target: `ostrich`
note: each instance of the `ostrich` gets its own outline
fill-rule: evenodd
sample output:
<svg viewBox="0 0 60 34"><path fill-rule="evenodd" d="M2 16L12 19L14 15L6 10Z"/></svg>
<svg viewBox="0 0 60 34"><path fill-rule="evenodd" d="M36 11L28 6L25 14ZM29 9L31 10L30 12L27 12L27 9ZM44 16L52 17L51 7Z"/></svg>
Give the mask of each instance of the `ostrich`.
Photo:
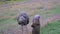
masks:
<svg viewBox="0 0 60 34"><path fill-rule="evenodd" d="M40 34L40 20L39 22L40 16L39 15L35 15L33 19L33 24L30 26L34 29L32 29L32 34Z"/></svg>
<svg viewBox="0 0 60 34"><path fill-rule="evenodd" d="M27 24L29 24L29 17L26 12L23 12L19 13L19 14L17 18L17 20L18 24L22 26L22 34L23 34L23 26L26 26L26 30L27 28Z"/></svg>

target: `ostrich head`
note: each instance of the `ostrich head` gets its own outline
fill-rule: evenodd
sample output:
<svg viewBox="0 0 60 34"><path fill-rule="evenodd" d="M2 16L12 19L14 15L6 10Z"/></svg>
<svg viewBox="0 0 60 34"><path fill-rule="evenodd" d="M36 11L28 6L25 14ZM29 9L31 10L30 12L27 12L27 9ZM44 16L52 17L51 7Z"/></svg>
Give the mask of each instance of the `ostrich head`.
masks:
<svg viewBox="0 0 60 34"><path fill-rule="evenodd" d="M34 19L39 20L40 18L40 16L39 15L35 15L34 18Z"/></svg>
<svg viewBox="0 0 60 34"><path fill-rule="evenodd" d="M33 23L39 22L40 16L41 15L35 15L33 19Z"/></svg>
<svg viewBox="0 0 60 34"><path fill-rule="evenodd" d="M17 20L20 26L22 24L23 25L27 25L29 22L29 18L26 12L22 12L18 14L20 15L17 17Z"/></svg>

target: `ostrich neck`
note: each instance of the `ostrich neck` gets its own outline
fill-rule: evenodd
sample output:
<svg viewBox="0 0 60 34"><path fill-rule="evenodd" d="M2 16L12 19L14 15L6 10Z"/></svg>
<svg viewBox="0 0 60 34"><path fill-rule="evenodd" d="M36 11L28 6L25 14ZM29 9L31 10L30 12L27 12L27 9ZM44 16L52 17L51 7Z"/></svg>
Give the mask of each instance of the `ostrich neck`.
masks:
<svg viewBox="0 0 60 34"><path fill-rule="evenodd" d="M40 23L40 21L38 20L33 20L33 23Z"/></svg>

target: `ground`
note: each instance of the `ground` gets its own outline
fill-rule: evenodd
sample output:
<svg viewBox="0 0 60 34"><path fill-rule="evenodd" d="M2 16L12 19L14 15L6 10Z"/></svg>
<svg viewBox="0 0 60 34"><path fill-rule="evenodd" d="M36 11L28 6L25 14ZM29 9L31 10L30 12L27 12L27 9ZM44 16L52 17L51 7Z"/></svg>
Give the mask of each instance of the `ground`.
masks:
<svg viewBox="0 0 60 34"><path fill-rule="evenodd" d="M16 18L17 14L21 11L23 10L27 12L30 18L30 23L27 26L28 27L28 33L31 34L31 30L32 30L31 25L32 24L32 19L35 14L40 14L41 18L40 20L41 21L40 24L41 24L41 26L44 26L46 24L51 22L57 20L57 19L60 19L60 14L59 13L60 13L60 11L58 13L56 11L57 11L57 8L56 11L54 11L55 7L60 6L59 3L60 3L59 0L56 1L55 0L47 0L46 5L47 6L47 10L46 13L44 13L44 9L43 8L44 7L44 1L43 0L28 0L28 1L24 1L24 2L15 2L15 3L10 3L10 4L2 4L0 5L0 22L2 23L0 25L1 28L0 29L2 29L2 31L1 32L5 32L1 34L22 34L20 33L21 31L20 31L21 30L21 26L18 25L16 19L15 18ZM48 14L48 13L51 13L50 10L53 10L54 12L52 14ZM26 28L24 27L24 32L26 31ZM56 12L55 14L54 12ZM26 34L25 32L24 34ZM44 16L44 15L46 15ZM56 14L57 13L57 14ZM4 23L4 24L3 24Z"/></svg>
<svg viewBox="0 0 60 34"><path fill-rule="evenodd" d="M56 21L49 23L40 29L40 34L59 34L60 32L60 20L56 20Z"/></svg>

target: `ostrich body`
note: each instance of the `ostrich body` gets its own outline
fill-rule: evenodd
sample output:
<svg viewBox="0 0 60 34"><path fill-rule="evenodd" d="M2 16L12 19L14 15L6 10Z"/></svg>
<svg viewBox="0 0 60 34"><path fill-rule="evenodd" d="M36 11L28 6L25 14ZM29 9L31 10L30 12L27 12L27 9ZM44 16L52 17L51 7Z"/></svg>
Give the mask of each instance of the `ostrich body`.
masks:
<svg viewBox="0 0 60 34"><path fill-rule="evenodd" d="M17 20L18 24L22 26L22 34L23 34L23 26L26 26L27 33L28 32L27 28L27 24L29 24L29 18L26 12L22 12L18 15Z"/></svg>
<svg viewBox="0 0 60 34"><path fill-rule="evenodd" d="M40 34L40 20L39 22L40 16L39 15L35 15L33 19L33 24L30 26L34 29L32 29L32 34Z"/></svg>

